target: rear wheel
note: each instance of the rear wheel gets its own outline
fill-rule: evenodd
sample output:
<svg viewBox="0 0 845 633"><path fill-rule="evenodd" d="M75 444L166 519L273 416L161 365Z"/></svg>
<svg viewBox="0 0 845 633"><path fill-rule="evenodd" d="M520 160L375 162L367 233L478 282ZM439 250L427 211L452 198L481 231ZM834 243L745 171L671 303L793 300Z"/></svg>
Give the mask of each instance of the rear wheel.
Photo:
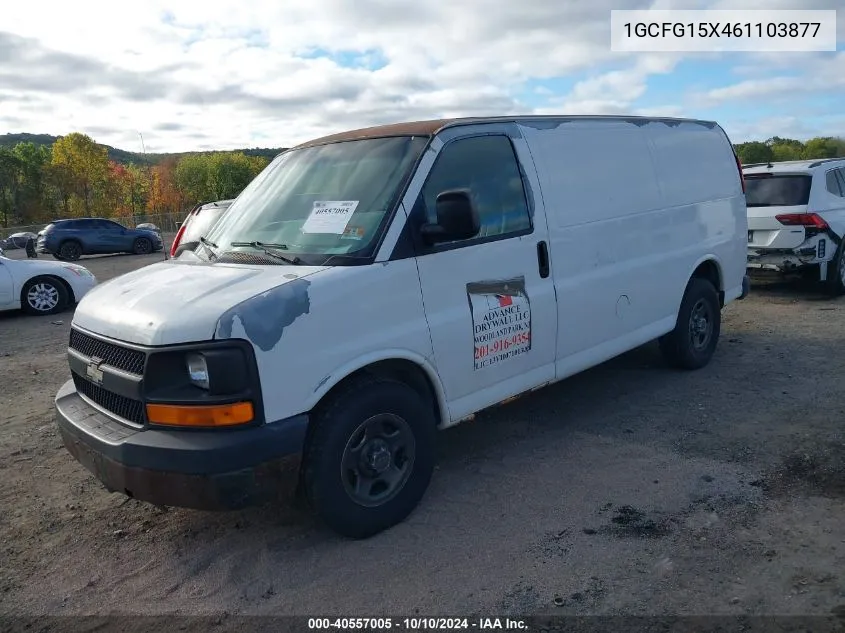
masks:
<svg viewBox="0 0 845 633"><path fill-rule="evenodd" d="M828 266L827 280L825 282L825 289L828 294L832 296L840 296L845 294L845 238L843 238L838 247L835 256Z"/></svg>
<svg viewBox="0 0 845 633"><path fill-rule="evenodd" d="M303 476L304 492L315 511L328 526L341 535L353 538L367 538L404 520L419 503L427 488L433 472L435 455L436 424L430 404L408 385L394 380L378 378L362 378L351 382L317 413L313 419L314 429L305 456Z"/></svg>
<svg viewBox="0 0 845 633"><path fill-rule="evenodd" d="M59 259L71 261L78 260L82 254L82 249L80 244L75 241L67 241L62 243L59 249Z"/></svg>
<svg viewBox="0 0 845 633"><path fill-rule="evenodd" d="M24 286L21 293L21 302L23 310L29 314L36 315L47 315L57 313L65 309L68 302L68 293L63 283L51 277L40 277L29 280Z"/></svg>
<svg viewBox="0 0 845 633"><path fill-rule="evenodd" d="M659 342L662 353L673 366L683 369L699 369L708 364L715 351L720 333L720 324L721 312L718 294L712 283L703 278L693 277L688 284L681 305L674 330L661 338Z"/></svg>

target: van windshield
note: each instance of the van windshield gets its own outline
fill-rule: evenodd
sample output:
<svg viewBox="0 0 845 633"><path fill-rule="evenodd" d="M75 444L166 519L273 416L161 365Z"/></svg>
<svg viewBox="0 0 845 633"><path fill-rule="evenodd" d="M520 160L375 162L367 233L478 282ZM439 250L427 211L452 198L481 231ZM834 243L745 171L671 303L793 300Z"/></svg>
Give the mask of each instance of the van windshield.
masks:
<svg viewBox="0 0 845 633"><path fill-rule="evenodd" d="M796 206L808 204L811 185L811 175L776 175L762 174L760 175L746 175L746 206L751 207L784 206Z"/></svg>
<svg viewBox="0 0 845 633"><path fill-rule="evenodd" d="M324 264L330 259L339 263L345 258L368 257L385 227L385 218L390 213L429 138L405 136L339 142L289 151L279 156L247 186L207 235L205 244L213 246L218 254L250 248L232 245L258 242L284 252L286 257L310 264Z"/></svg>

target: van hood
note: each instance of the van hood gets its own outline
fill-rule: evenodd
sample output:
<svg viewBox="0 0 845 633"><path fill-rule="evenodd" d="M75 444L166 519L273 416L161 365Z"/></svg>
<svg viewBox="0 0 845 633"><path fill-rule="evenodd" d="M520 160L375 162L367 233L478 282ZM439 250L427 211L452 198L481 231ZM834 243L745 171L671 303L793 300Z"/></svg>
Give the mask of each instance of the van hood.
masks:
<svg viewBox="0 0 845 633"><path fill-rule="evenodd" d="M116 277L97 286L79 302L73 318L73 324L97 334L123 341L143 345L165 345L209 340L220 334L224 338L231 336L232 321L239 316L243 322L242 305L248 310L261 307L259 299L270 297L273 302L284 302L302 293L307 304L307 283L303 279L327 268L320 266L251 266L177 260L168 260Z"/></svg>

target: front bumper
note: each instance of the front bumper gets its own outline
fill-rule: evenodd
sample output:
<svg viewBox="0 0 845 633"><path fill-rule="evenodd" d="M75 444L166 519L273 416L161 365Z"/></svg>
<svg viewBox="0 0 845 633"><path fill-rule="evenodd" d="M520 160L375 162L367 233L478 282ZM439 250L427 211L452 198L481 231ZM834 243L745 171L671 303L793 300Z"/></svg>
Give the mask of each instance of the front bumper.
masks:
<svg viewBox="0 0 845 633"><path fill-rule="evenodd" d="M292 496L296 489L299 467L308 420L305 414L274 423L241 430L167 430L132 428L115 420L90 404L76 392L73 381L67 381L55 397L57 423L66 449L110 490L151 504L207 510L234 510Z"/></svg>

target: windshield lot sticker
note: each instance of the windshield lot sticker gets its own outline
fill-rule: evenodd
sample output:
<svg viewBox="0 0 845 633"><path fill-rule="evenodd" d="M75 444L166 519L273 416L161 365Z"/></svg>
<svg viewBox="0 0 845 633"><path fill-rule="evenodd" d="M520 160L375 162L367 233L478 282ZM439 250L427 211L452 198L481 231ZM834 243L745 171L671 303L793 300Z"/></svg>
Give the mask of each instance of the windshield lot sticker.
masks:
<svg viewBox="0 0 845 633"><path fill-rule="evenodd" d="M357 208L359 201L315 201L311 211L302 228L303 233L343 234L349 221Z"/></svg>
<svg viewBox="0 0 845 633"><path fill-rule="evenodd" d="M530 301L525 290L524 277L500 282L482 282L466 284L472 318L474 345L474 370L480 370L527 352L531 349L531 318Z"/></svg>
<svg viewBox="0 0 845 633"><path fill-rule="evenodd" d="M365 231L363 227L347 227L342 234L341 239L362 240L364 237Z"/></svg>

